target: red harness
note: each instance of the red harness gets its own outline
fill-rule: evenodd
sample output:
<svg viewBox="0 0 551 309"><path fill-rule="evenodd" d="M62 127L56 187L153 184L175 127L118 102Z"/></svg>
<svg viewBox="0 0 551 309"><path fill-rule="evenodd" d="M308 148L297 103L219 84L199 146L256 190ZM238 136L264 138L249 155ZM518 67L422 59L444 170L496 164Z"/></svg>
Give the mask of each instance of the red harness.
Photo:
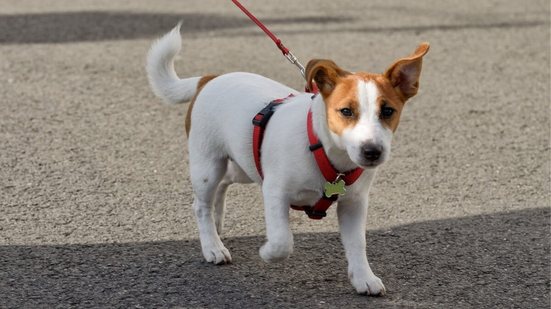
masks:
<svg viewBox="0 0 551 309"><path fill-rule="evenodd" d="M352 185L361 175L364 169L358 168L342 173L336 170L331 163L324 150L322 145L313 129L312 118L312 114L309 110L307 117L307 130L309 142L309 148L314 156L321 173L329 184L336 184L342 180L346 186ZM253 154L256 167L261 178L263 179L263 174L260 159L262 142L265 129L268 122L277 107L287 99L293 96L291 93L288 97L272 101L255 116L252 121L253 125ZM321 198L316 202L314 206L304 206L290 205L291 209L302 210L312 219L321 219L326 216L327 209L338 199L339 195L335 194L328 196L324 193Z"/></svg>

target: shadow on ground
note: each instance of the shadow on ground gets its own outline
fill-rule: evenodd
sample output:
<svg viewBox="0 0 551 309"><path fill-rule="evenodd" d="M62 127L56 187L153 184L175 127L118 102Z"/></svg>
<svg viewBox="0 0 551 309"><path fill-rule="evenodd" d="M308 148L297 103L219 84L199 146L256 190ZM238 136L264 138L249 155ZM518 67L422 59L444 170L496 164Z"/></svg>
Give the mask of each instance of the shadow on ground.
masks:
<svg viewBox="0 0 551 309"><path fill-rule="evenodd" d="M390 293L384 298L369 298L355 295L346 277L346 266L338 234L333 233L296 235L296 251L292 259L282 264L265 264L258 258L257 251L264 237L234 238L224 240L234 257L234 265L214 266L202 262L197 240L142 243L42 246L0 246L0 291L2 307L98 306L103 307L162 307L175 306L212 308L231 307L253 308L264 307L295 307L302 308L363 306L371 304L378 308L414 307L455 308L471 307L478 308L549 308L550 279L549 246L550 210L541 208L516 212L410 224L389 230L368 232L369 256L374 269L383 279Z"/></svg>
<svg viewBox="0 0 551 309"><path fill-rule="evenodd" d="M157 36L174 27L178 22L182 21L182 32L189 33L249 27L257 27L245 17L237 17L221 15L188 13L176 14L166 14L119 12L84 11L86 12L68 12L33 14L0 15L0 43L66 43L80 41L87 41L133 39ZM263 22L273 25L278 24L335 23L351 19L343 17L325 17L307 16L304 17L263 18Z"/></svg>
<svg viewBox="0 0 551 309"><path fill-rule="evenodd" d="M134 39L155 37L166 32L175 26L178 22L182 21L182 33L202 33L212 31L222 31L217 35L230 36L265 36L247 17L240 17L211 14L183 13L179 14L164 14L129 12L81 11L83 12L59 12L35 14L0 15L0 44L43 43L65 43L90 41ZM310 29L280 30L277 34L304 34L339 32L382 33L407 32L419 33L432 30L445 31L452 31L468 29L479 29L531 27L545 25L546 21L516 21L461 24L411 25L389 27L337 27L327 28L327 24L334 24L353 21L352 17L340 16L332 17L304 16L303 17L261 18L264 23L269 26L281 24L321 24L325 26L318 29ZM247 28L255 30L251 31L235 33L224 33L223 30Z"/></svg>

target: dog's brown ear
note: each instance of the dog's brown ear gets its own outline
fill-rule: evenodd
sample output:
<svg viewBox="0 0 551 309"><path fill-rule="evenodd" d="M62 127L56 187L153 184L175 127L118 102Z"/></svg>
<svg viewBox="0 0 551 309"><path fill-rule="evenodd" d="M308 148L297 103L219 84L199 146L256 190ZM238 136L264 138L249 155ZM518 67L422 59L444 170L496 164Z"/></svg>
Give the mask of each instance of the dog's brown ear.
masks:
<svg viewBox="0 0 551 309"><path fill-rule="evenodd" d="M310 90L314 89L313 84L315 82L321 94L325 97L329 95L333 90L339 78L346 76L350 73L342 69L333 62L334 61L323 59L313 59L308 62L306 67L305 72L307 82L307 86Z"/></svg>
<svg viewBox="0 0 551 309"><path fill-rule="evenodd" d="M392 85L404 98L405 101L417 93L419 86L419 81L422 65L423 56L428 52L430 46L426 42L420 44L412 55L398 60L388 68L384 75L389 79Z"/></svg>

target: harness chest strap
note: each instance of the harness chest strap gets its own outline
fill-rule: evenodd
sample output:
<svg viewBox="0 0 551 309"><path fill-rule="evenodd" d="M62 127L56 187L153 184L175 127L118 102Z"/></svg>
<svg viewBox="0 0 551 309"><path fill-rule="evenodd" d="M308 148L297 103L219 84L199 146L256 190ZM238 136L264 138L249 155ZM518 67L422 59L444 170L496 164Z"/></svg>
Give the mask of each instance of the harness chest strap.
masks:
<svg viewBox="0 0 551 309"><path fill-rule="evenodd" d="M307 117L307 128L309 143L309 149L313 154L319 169L327 182L333 184L340 180L344 181L344 185L348 186L353 184L361 175L364 169L358 168L342 173L336 170L325 153L323 146L319 140L313 129L312 118L312 114L309 110ZM261 178L263 178L263 174L260 159L263 136L267 123L275 111L277 106L293 95L289 95L288 97L272 101L253 118L253 156L257 170ZM326 211L338 198L339 194L323 194L321 198L312 206L304 206L290 205L291 209L302 210L312 219L321 219L326 216Z"/></svg>
<svg viewBox="0 0 551 309"><path fill-rule="evenodd" d="M263 139L265 129L269 120L275 111L276 107L287 99L295 95L291 94L284 98L277 99L272 101L266 106L254 117L252 121L253 125L253 155L255 163L256 168L261 178L263 179L263 174L261 165L260 158L261 147Z"/></svg>
<svg viewBox="0 0 551 309"><path fill-rule="evenodd" d="M309 142L309 149L313 154L320 171L328 183L334 183L340 180L344 181L344 185L347 186L352 185L361 175L364 170L359 167L349 171L341 173L334 168L326 154L323 148L323 146L313 129L312 113L309 109L307 117L307 130ZM328 197L325 193L322 196L314 206L290 206L296 210L304 210L311 219L320 219L326 216L327 209L338 199L339 195L335 194Z"/></svg>

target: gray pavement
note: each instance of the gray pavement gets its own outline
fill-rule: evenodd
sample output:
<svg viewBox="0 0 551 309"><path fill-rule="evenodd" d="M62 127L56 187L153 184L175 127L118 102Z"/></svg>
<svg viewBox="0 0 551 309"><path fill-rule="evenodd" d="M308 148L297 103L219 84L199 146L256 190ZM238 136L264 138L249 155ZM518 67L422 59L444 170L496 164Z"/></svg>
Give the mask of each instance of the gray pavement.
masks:
<svg viewBox="0 0 551 309"><path fill-rule="evenodd" d="M381 299L356 296L346 277L346 266L338 235L334 210L321 222L309 220L302 213L292 212L291 220L296 236L296 251L288 262L273 265L262 262L256 253L264 238L263 213L260 193L256 186L235 185L230 189L225 241L235 260L233 265L215 267L202 262L192 210L183 119L188 106L164 106L150 92L144 72L144 59L152 40L183 19L184 48L175 65L182 77L244 70L259 73L300 89L304 85L295 68L286 63L272 43L228 1L69 1L3 0L0 9L0 307L15 308L66 307L114 307L255 308L259 307L338 308L369 306L379 308L549 308L550 304L550 80L550 5L548 1L311 1L299 8L294 1L245 2L304 63L310 58L329 57L348 70L381 72L395 59L409 54L421 40L432 43L424 64L420 94L406 107L393 146L393 158L380 171L371 196L368 232L368 256L390 293Z"/></svg>

